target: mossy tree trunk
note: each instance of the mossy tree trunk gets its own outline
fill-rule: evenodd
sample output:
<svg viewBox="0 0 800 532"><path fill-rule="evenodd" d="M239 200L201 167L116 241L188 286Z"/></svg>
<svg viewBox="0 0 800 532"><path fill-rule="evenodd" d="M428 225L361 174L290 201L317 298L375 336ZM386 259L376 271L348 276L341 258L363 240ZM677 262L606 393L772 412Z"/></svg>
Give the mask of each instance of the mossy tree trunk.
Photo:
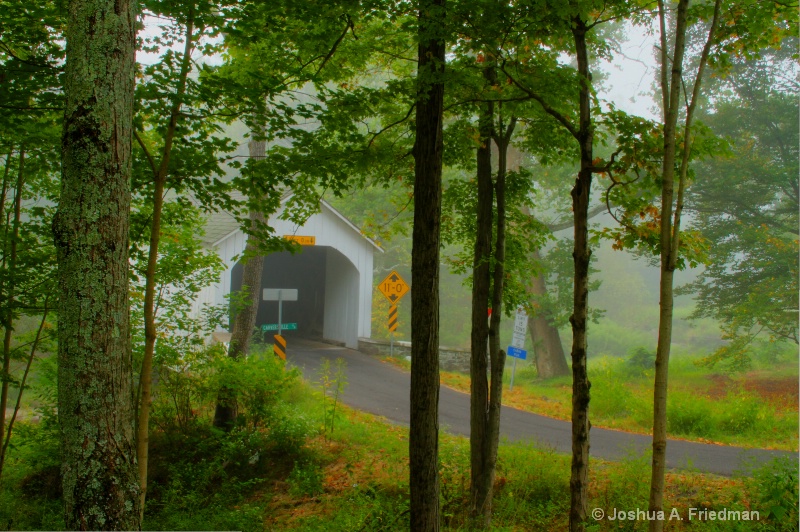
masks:
<svg viewBox="0 0 800 532"><path fill-rule="evenodd" d="M60 203L52 226L58 261L59 303L58 338L58 406L62 448L62 482L66 529L80 530L137 530L141 527L139 488L135 447L128 289L129 285L129 225L135 29L135 4L127 0L70 0L68 10L64 129L62 139L62 183Z"/></svg>
<svg viewBox="0 0 800 532"><path fill-rule="evenodd" d="M443 148L443 117L445 50L445 0L419 0L419 8L417 93L414 154L415 164L414 193L414 218L412 238L411 333L412 364L411 371L409 456L410 460L410 526L416 532L438 531L440 527L438 457L439 345L439 273Z"/></svg>

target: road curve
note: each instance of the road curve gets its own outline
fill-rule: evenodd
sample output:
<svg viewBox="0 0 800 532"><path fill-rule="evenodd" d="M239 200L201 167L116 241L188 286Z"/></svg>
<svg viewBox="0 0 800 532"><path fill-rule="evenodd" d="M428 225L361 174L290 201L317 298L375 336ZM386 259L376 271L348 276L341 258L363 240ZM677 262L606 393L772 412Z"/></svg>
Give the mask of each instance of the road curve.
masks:
<svg viewBox="0 0 800 532"><path fill-rule="evenodd" d="M314 382L319 380L318 371L323 358L334 360L341 357L345 360L348 385L343 396L343 401L354 408L381 416L400 424L408 425L410 420L409 407L410 374L376 358L351 349L299 338L289 338L286 357L290 363L300 369L307 380ZM798 453L743 448L674 440L667 440L667 467L674 469L691 469L729 476L770 460L774 457L787 456L797 460ZM504 406L501 415L501 436L511 441L530 441L563 453L571 453L571 423ZM650 436L592 427L590 434L591 456L609 460L617 460L646 452L651 446L652 441ZM469 404L468 395L443 386L440 391L439 416L440 428L452 434L469 436Z"/></svg>

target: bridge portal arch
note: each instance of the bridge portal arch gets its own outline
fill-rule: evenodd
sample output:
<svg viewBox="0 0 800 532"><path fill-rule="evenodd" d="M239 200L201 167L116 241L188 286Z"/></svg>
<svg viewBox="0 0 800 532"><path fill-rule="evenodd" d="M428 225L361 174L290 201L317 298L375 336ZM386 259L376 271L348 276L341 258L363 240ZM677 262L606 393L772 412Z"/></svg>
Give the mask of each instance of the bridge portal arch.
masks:
<svg viewBox="0 0 800 532"><path fill-rule="evenodd" d="M278 235L293 239L302 245L298 253L283 252L273 253L263 258L262 288L298 288L298 301L283 304L283 323L297 323L297 332L285 331L290 336L295 334L341 342L348 347L357 348L359 337L369 338L371 334L373 275L373 253L382 249L339 212L323 200L319 212L311 215L302 226L281 218L282 211L270 217L268 223ZM217 213L210 218L206 226L205 244L219 254L226 267L217 283L203 292L195 303L199 309L204 303L227 305L227 295L241 289L242 267L240 260L248 238L233 217L225 213ZM277 323L277 302L261 302L256 320L257 326ZM291 196L283 198L284 206Z"/></svg>
<svg viewBox="0 0 800 532"><path fill-rule="evenodd" d="M298 336L339 341L350 347L358 344L360 318L359 314L360 274L355 265L337 249L329 246L304 246L299 253L282 252L270 254L262 259L262 281L259 293L266 289L297 289L297 301L283 302L281 306L281 323L286 324L296 324L297 329L284 329L283 334L288 337ZM278 324L278 302L261 300L256 318L256 327ZM231 291L236 292L242 288L243 264L239 260L231 270Z"/></svg>

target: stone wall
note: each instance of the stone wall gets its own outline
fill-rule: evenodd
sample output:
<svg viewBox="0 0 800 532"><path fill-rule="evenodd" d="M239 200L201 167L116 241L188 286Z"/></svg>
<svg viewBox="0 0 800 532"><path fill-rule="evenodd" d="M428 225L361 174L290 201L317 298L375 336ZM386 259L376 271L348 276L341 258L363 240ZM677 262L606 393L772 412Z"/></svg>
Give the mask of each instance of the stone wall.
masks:
<svg viewBox="0 0 800 532"><path fill-rule="evenodd" d="M469 373L470 363L470 351L468 350L440 346L439 350L440 368L445 371L453 371ZM367 354L375 356L390 356L392 350L389 341L364 338L359 338L358 346L360 351ZM410 360L411 354L411 346L410 342L402 341L394 341L393 356Z"/></svg>

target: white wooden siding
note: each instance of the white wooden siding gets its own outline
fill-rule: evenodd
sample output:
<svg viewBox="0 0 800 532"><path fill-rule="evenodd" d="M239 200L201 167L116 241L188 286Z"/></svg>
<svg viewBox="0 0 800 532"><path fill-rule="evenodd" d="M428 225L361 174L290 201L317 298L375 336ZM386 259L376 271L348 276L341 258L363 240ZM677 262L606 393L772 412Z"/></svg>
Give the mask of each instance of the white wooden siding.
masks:
<svg viewBox="0 0 800 532"><path fill-rule="evenodd" d="M348 347L357 348L358 337L371 337L371 325L373 274L373 253L377 247L336 211L323 202L319 213L312 215L302 227L273 215L268 222L277 235L313 236L316 240L316 246L330 247L327 254L324 337L345 342ZM202 303L222 305L227 303L225 297L231 291L231 271L245 249L247 237L240 229L229 234L213 245L227 268L221 275L219 282L203 291L195 302L198 313Z"/></svg>

